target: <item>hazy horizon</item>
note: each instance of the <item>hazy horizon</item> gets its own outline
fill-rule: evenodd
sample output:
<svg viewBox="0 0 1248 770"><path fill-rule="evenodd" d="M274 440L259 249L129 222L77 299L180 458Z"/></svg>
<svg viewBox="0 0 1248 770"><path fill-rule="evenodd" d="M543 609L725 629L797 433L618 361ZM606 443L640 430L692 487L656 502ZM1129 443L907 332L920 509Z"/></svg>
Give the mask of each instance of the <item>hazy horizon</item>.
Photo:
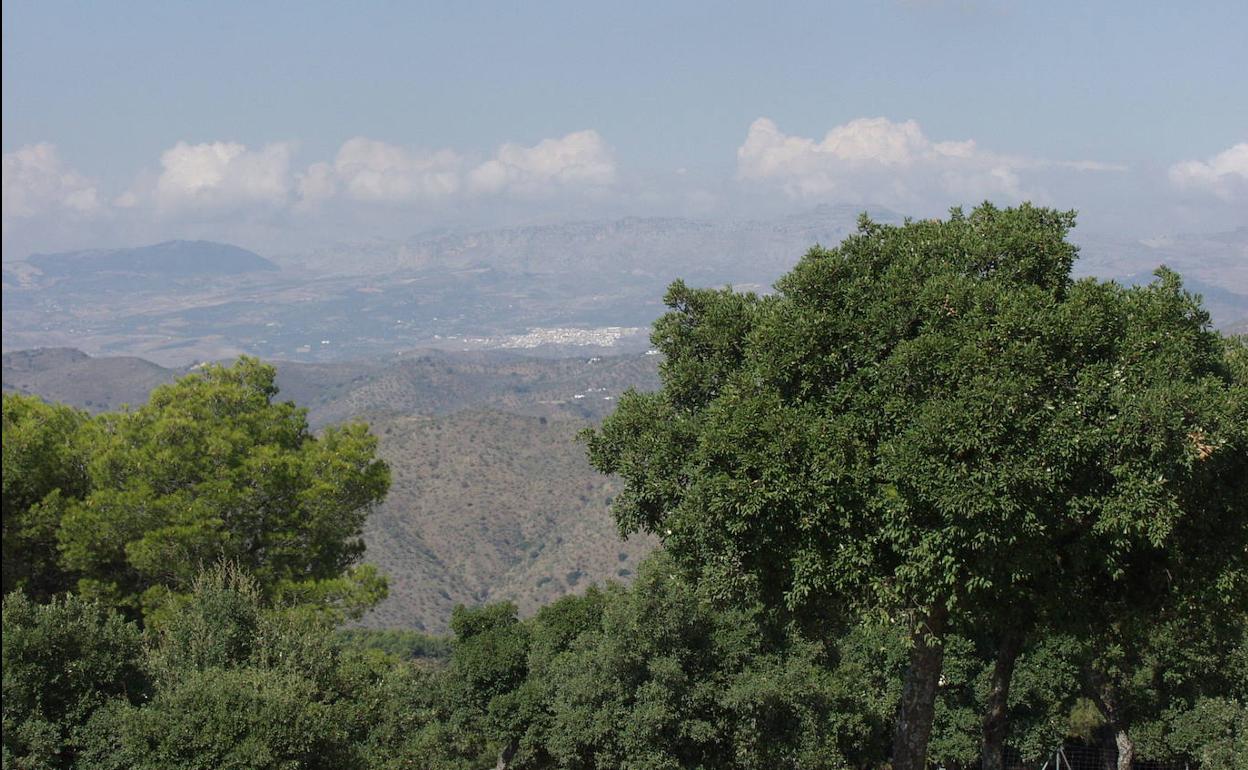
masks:
<svg viewBox="0 0 1248 770"><path fill-rule="evenodd" d="M1026 201L1080 210L1080 233L1136 238L1229 230L1248 224L1248 99L1248 55L1241 43L1248 7L1225 1L1180 8L1164 5L914 0L863 5L793 4L780 9L704 4L586 8L568 2L513 8L474 4L377 5L371 14L323 3L294 16L281 6L133 4L117 8L6 1L3 12L4 260L39 252L140 245L174 238L219 240L270 254L289 254L331 243L409 236L436 228L469 229L672 215L714 221L775 218L824 204L879 205L920 217L988 199L1003 205Z"/></svg>

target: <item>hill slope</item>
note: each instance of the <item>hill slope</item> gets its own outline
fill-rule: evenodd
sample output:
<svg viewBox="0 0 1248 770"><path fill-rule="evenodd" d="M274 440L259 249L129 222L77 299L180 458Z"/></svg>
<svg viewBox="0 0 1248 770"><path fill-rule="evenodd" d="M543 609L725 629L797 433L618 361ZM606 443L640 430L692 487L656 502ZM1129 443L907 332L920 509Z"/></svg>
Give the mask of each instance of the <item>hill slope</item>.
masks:
<svg viewBox="0 0 1248 770"><path fill-rule="evenodd" d="M381 439L381 455L392 465L393 481L387 500L367 521L367 558L389 575L391 595L364 622L373 627L403 626L441 633L455 604L510 599L526 613L595 581L630 578L637 561L654 546L646 537L620 541L607 507L619 483L592 470L575 435L589 423L576 419L554 419L472 410L439 417L376 417L368 420Z"/></svg>
<svg viewBox="0 0 1248 770"><path fill-rule="evenodd" d="M367 625L444 632L454 605L510 598L526 612L595 581L630 578L636 561L654 545L645 537L622 543L607 508L618 483L591 470L575 434L607 413L625 387L656 387L656 357L644 355L542 360L511 353L453 353L426 351L377 361L319 364L277 362L280 396L308 407L313 426L358 419L366 420L379 438L379 452L391 465L394 480L388 497L365 526L366 560L380 566L390 578L391 596L363 621ZM31 393L96 411L144 402L150 389L185 373L131 357L93 358L70 348L9 352L3 355L3 390Z"/></svg>
<svg viewBox="0 0 1248 770"><path fill-rule="evenodd" d="M65 403L94 412L117 409L124 404L137 405L145 402L150 391L156 386L172 381L186 370L168 369L136 357L93 358L73 348L42 348L33 350L11 352L3 354L3 391L38 395L47 400Z"/></svg>
<svg viewBox="0 0 1248 770"><path fill-rule="evenodd" d="M26 261L48 276L63 276L105 272L176 276L201 275L231 275L248 272L278 270L277 265L253 252L233 245L208 241L191 241L176 240L140 247L31 255Z"/></svg>

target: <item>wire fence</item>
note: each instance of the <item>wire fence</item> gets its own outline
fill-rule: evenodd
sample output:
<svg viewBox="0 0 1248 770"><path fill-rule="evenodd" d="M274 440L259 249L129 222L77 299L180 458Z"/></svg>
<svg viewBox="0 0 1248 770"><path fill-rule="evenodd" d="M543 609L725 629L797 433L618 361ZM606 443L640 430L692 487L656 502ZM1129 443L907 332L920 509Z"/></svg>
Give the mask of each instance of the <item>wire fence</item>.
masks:
<svg viewBox="0 0 1248 770"><path fill-rule="evenodd" d="M1073 743L1067 743L1053 751L1043 763L1039 764L1022 762L1016 753L1012 758L1007 750L1006 770L1115 770L1117 756L1116 751L1107 751L1098 746ZM1200 770L1198 765L1184 761L1170 762L1136 759L1132 764L1132 770Z"/></svg>

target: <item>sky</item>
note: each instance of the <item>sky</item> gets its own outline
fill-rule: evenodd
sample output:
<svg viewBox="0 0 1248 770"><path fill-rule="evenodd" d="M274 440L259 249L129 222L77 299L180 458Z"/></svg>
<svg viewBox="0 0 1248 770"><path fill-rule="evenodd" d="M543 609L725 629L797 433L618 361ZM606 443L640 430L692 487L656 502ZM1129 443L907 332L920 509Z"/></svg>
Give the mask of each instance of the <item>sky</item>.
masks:
<svg viewBox="0 0 1248 770"><path fill-rule="evenodd" d="M628 216L771 217L825 203L874 204L921 217L987 199L1005 205L1025 200L1080 211L1080 229L1142 237L1179 232L1208 232L1248 225L1248 2L929 0L764 3L718 2L154 2L4 1L3 6L3 251L6 261L40 251L131 245L169 238L213 238L273 253L293 253L329 242L405 237L429 229L500 226Z"/></svg>

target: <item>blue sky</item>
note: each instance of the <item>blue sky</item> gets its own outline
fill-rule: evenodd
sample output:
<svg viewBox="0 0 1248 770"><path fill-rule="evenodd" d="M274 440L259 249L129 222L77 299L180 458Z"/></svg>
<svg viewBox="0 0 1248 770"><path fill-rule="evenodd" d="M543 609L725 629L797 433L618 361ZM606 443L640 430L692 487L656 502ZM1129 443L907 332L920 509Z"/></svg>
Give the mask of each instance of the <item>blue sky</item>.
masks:
<svg viewBox="0 0 1248 770"><path fill-rule="evenodd" d="M5 254L176 235L219 237L294 249L316 240L398 235L428 227L644 214L734 216L795 210L821 202L880 203L919 214L986 197L1005 202L1026 198L1083 211L1085 228L1140 232L1248 225L1248 2L1008 2L1001 0L877 2L772 4L691 2L163 3L5 2L3 8L3 148L5 155Z"/></svg>

